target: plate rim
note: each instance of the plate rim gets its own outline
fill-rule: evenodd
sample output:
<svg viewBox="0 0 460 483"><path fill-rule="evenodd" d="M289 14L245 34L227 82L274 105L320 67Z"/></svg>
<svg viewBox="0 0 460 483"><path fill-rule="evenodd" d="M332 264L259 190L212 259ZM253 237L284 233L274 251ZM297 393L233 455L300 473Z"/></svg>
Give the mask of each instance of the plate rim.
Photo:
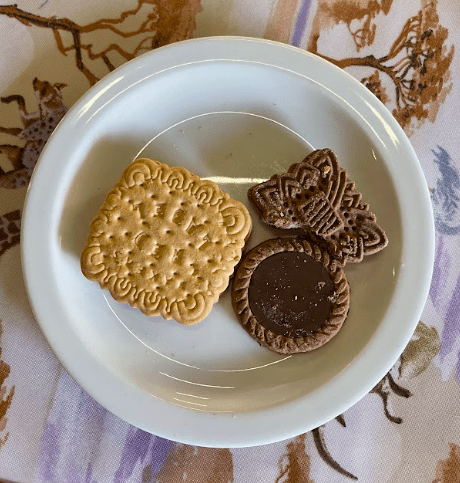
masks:
<svg viewBox="0 0 460 483"><path fill-rule="evenodd" d="M426 179L416 154L405 133L384 105L350 74L318 56L296 47L278 42L248 37L220 36L185 40L150 51L117 68L83 94L69 110L51 136L41 154L27 191L23 211L21 246L22 269L28 296L35 317L51 348L63 366L82 388L107 409L129 423L162 437L189 444L217 447L248 447L275 442L292 437L325 423L353 405L366 395L391 368L410 339L422 312L428 295L434 264L435 233L433 216ZM301 403L311 396L304 396L283 405L254 412L238 413L235 420L232 414L222 413L207 413L205 418L189 409L178 407L171 411L172 404L155 398L156 407L167 414L189 417L193 420L194 427L201 421L218 426L224 437L206 434L177 434L163 425L162 429L148 427L133 414L127 414L122 410L123 404L114 404L113 399L101 397L80 371L76 370L69 355L62 352L51 328L44 319L43 307L37 298L30 261L32 255L34 226L32 213L36 189L34 183L43 163L56 142L62 125L68 124L87 102L109 86L125 71L129 71L147 60L156 56L158 52L187 50L191 44L214 44L217 50L223 42L234 45L249 41L256 50L261 45L271 45L273 49L285 49L309 57L314 62L324 63L355 88L369 104L395 132L402 150L408 154L415 168L422 209L427 216L425 220L425 269L419 277L423 280L419 287L419 297L415 307L410 311L413 319L404 329L398 340L386 358L386 363L370 372L374 375L363 380L350 391L344 374L349 368L336 376L333 381L336 389L342 389L348 394L332 412L330 408L316 417L313 426L288 427L275 430L262 430L256 436L246 434L244 438L227 436L222 428L254 426L259 428L268 419L281 414L280 408L285 411L300 407ZM388 338L392 335L382 325L376 331L365 348L349 366L355 368L365 364L372 368L372 349L377 339ZM123 383L114 385L113 390L123 389ZM100 368L94 371L95 377Z"/></svg>

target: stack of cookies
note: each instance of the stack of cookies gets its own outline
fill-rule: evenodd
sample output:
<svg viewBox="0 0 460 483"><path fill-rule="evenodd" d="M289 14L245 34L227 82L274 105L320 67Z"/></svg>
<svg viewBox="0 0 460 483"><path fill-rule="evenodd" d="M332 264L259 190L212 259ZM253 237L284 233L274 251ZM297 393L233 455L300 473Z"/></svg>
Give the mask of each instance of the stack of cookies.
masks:
<svg viewBox="0 0 460 483"><path fill-rule="evenodd" d="M248 196L262 222L275 228L302 230L303 236L268 240L254 248L245 256L236 273L232 289L232 300L235 311L245 330L263 346L283 354L309 351L320 347L338 333L348 315L350 295L349 287L343 268L347 262L360 263L364 257L379 252L389 243L386 234L378 225L375 217L349 177L346 170L340 167L337 157L331 149L320 149L311 153L300 163L292 165L286 173L273 175L269 180L249 189Z"/></svg>

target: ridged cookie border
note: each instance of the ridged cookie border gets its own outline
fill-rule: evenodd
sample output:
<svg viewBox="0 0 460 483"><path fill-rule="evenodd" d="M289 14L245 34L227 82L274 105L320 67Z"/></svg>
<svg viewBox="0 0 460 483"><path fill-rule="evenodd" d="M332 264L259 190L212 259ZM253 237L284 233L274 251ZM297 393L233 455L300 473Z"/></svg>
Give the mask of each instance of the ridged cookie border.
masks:
<svg viewBox="0 0 460 483"><path fill-rule="evenodd" d="M239 256L252 230L252 221L249 213L244 204L232 198L213 181L202 179L197 175L182 167L171 167L164 163L146 158L138 158L128 165L113 189L109 192L92 223L85 247L82 252L80 259L81 270L85 277L92 281L98 282L101 288L109 291L113 298L119 302L129 304L149 316L162 316L165 320L174 319L183 325L192 325L204 319L210 312L224 290L228 287L236 262L227 267L225 276L221 276L223 283L208 296L201 293L191 294L186 300L173 301L147 290L138 290L129 278L120 277L115 273L110 273L101 261L95 262L101 251L97 238L99 231L97 227L98 222L107 220L107 210L117 206L122 194L122 189L129 189L137 185L142 186L144 182L158 178L171 189L176 189L188 192L202 204L217 206L219 212L224 218L228 210L237 210L244 220L243 226L234 225L231 237L243 232L239 244Z"/></svg>
<svg viewBox="0 0 460 483"><path fill-rule="evenodd" d="M261 345L281 354L290 354L306 352L319 348L335 336L340 330L348 315L350 302L350 288L341 264L317 245L306 240L290 237L267 240L258 245L245 255L235 275L232 286L232 304L240 322L245 330ZM255 269L263 260L275 254L287 251L296 251L305 253L319 262L327 269L331 276L337 298L333 307L331 315L321 329L306 337L292 338L276 334L261 325L251 311L248 294L250 282Z"/></svg>

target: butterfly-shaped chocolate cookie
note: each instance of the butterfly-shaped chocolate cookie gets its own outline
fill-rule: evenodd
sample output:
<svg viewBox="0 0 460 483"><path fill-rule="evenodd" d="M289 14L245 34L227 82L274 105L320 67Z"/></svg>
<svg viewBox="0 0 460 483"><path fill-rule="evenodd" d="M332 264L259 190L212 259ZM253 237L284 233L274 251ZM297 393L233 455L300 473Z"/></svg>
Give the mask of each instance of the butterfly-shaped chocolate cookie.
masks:
<svg viewBox="0 0 460 483"><path fill-rule="evenodd" d="M302 162L291 165L287 173L273 175L268 181L251 187L248 191L248 196L263 222L273 227L286 229L299 228L307 232L314 241L326 246L329 252L342 263L362 261L363 257L378 252L389 243L386 234L376 222L376 217L369 209L368 205L362 202L362 195L355 189L355 183L348 178L347 171L340 167L337 157L331 149L320 149L311 153Z"/></svg>

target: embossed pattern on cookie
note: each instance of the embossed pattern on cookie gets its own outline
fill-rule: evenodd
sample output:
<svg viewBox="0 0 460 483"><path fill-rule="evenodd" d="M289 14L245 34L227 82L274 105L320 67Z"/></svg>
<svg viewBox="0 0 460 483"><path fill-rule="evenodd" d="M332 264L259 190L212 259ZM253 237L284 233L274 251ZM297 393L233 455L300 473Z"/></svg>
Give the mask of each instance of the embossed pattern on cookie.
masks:
<svg viewBox="0 0 460 483"><path fill-rule="evenodd" d="M356 190L355 183L349 178L346 170L340 167L337 157L331 149L320 149L307 156L303 162L298 165L293 165L289 168L288 172L296 172L302 165L306 164L324 174L318 181L320 188L330 199L334 199L339 205L338 211L343 221L343 225L333 232L323 236L332 255L344 262L358 263L362 261L364 256L375 254L388 245L388 239L383 229L378 225L375 214L369 211L369 205L362 201L362 194Z"/></svg>
<svg viewBox="0 0 460 483"><path fill-rule="evenodd" d="M362 261L364 256L374 254L387 246L388 242L386 234L377 223L376 217L362 200L362 195L356 190L354 182L348 178L347 171L340 166L337 157L331 149L320 149L311 153L300 163L292 164L287 173L272 176L269 181L253 186L248 191L249 199L255 207L262 221L276 228L300 228L307 232L316 242L322 244L338 259L343 263L349 262L356 263Z"/></svg>
<svg viewBox="0 0 460 483"><path fill-rule="evenodd" d="M251 230L251 219L245 206L221 190L217 184L201 179L184 168L172 168L163 163L143 158L135 161L128 166L120 180L109 194L92 223L86 246L81 255L81 266L83 274L89 279L98 282L103 289L108 289L113 297L120 302L126 302L150 316L162 315L166 320L172 318L183 324L194 324L206 317L219 296L227 287L235 266L241 258L242 250Z"/></svg>
<svg viewBox="0 0 460 483"><path fill-rule="evenodd" d="M255 207L261 220L265 223L274 227L287 229L298 228L310 231L321 236L327 235L334 232L343 225L343 220L339 217L337 200L329 200L326 193L321 190L318 181L322 175L318 169L308 165L304 165L292 173L275 174L267 181L248 189L248 197Z"/></svg>

